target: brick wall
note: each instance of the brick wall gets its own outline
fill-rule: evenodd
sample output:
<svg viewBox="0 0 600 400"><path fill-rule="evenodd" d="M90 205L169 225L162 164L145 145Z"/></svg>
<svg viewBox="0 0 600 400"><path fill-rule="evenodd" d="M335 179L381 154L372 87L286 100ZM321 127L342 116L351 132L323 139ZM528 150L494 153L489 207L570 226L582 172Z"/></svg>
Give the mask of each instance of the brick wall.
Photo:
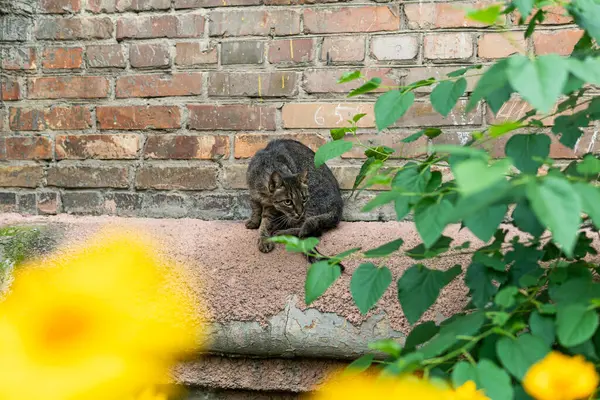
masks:
<svg viewBox="0 0 600 400"><path fill-rule="evenodd" d="M508 23L516 33L501 34L464 19L460 7L473 5L467 2L372 2L361 0L345 3L332 0L39 0L33 19L16 15L0 15L1 65L2 71L0 121L0 210L37 214L69 213L240 219L248 213L244 170L249 158L273 137L294 137L314 148L327 141L329 129L341 126L356 113L368 113L360 122L362 141L376 140L396 149L402 157L421 156L428 150L426 140L404 145L399 141L426 125L443 127L444 134L435 140L463 144L469 132L497 120L518 117L528 110L517 99L505 106L496 119L483 106L465 116L461 111L467 101L462 101L446 119L435 113L427 101L428 88L420 88L418 103L392 128L378 136L374 126L372 95L348 99L344 95L357 84L335 84L341 73L359 68L369 77L379 76L390 86L444 74L460 65L491 62L521 49L567 54L581 35L568 19L556 13L550 14L545 26L528 41L522 39L523 26L516 26L517 16L509 16ZM360 166L361 151L355 151L331 165L344 188L350 188ZM358 214L360 204L348 204L347 219L385 219L387 212ZM592 129L578 143L577 154L596 149L596 134ZM552 156L567 159L578 155L555 143Z"/></svg>

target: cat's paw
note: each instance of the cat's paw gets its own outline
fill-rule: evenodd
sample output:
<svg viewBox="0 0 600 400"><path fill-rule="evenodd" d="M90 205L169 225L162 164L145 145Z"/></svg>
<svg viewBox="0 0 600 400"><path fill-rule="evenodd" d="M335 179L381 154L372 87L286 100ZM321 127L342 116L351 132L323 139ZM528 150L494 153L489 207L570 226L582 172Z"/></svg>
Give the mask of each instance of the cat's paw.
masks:
<svg viewBox="0 0 600 400"><path fill-rule="evenodd" d="M275 243L265 240L267 239L260 238L258 242L258 246L259 250L263 253L267 253L271 252L274 248L275 247Z"/></svg>
<svg viewBox="0 0 600 400"><path fill-rule="evenodd" d="M247 229L258 229L260 225L260 221L252 220L254 219L248 219L250 220L246 221L245 225Z"/></svg>

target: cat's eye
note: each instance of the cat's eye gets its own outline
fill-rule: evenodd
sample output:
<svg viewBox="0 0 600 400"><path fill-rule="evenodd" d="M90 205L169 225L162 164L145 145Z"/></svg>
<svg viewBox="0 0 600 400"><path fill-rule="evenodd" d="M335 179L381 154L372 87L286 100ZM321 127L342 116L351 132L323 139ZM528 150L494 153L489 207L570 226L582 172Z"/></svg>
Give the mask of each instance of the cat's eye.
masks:
<svg viewBox="0 0 600 400"><path fill-rule="evenodd" d="M284 205L288 206L292 205L292 201L290 200L286 200L282 202L284 203Z"/></svg>

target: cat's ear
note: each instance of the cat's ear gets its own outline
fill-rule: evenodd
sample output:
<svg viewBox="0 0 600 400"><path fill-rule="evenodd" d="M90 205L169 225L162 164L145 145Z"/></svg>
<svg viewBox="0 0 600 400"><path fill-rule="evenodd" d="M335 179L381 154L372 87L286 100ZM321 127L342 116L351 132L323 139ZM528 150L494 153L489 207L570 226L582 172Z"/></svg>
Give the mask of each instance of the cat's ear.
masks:
<svg viewBox="0 0 600 400"><path fill-rule="evenodd" d="M306 169L299 173L299 178L301 183L306 185L308 182L308 170Z"/></svg>
<svg viewBox="0 0 600 400"><path fill-rule="evenodd" d="M274 171L271 175L269 181L269 189L272 193L276 188L282 186L283 181L281 176L278 171Z"/></svg>

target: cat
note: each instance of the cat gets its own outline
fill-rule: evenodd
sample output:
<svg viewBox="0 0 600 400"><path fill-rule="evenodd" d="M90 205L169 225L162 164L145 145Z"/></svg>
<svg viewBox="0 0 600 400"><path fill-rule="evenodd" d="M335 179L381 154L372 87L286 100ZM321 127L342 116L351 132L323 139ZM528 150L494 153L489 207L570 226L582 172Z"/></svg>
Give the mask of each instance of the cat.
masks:
<svg viewBox="0 0 600 400"><path fill-rule="evenodd" d="M247 172L247 183L249 188L252 213L246 224L247 229L259 229L258 249L265 254L272 251L275 244L267 240L270 236L290 235L302 238L319 236L326 231L336 227L341 219L344 204L338 182L326 164L317 169L314 164L315 153L309 148L296 140L286 139L274 139L266 147L255 154L250 163ZM315 249L321 257L308 257L309 263L314 263L324 256Z"/></svg>

